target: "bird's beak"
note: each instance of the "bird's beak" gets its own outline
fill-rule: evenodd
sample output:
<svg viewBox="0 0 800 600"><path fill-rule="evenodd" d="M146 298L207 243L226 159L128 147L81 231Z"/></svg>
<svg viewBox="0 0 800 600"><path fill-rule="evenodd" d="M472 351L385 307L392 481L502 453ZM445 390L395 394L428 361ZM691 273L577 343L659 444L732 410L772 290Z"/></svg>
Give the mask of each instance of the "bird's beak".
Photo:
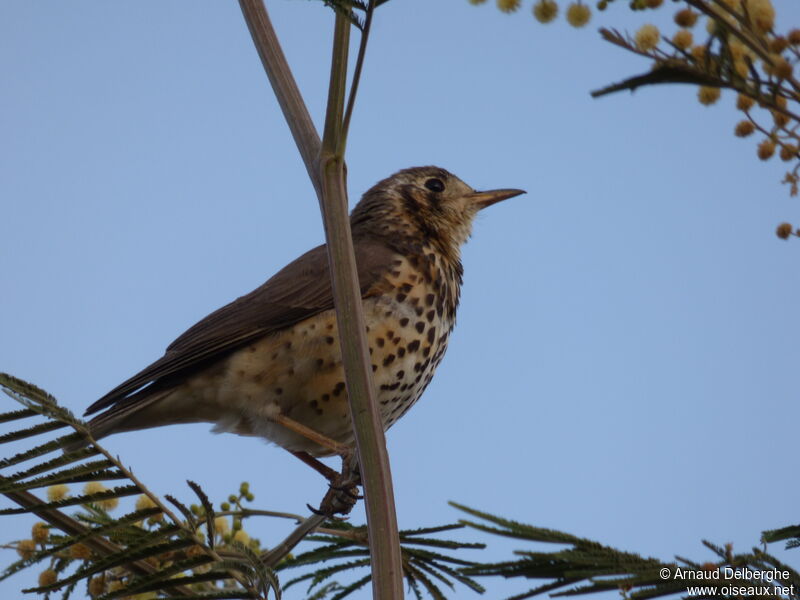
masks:
<svg viewBox="0 0 800 600"><path fill-rule="evenodd" d="M526 193L524 190L516 189L499 189L495 190L474 192L469 197L473 205L474 205L480 210L492 205L503 200L507 199Z"/></svg>

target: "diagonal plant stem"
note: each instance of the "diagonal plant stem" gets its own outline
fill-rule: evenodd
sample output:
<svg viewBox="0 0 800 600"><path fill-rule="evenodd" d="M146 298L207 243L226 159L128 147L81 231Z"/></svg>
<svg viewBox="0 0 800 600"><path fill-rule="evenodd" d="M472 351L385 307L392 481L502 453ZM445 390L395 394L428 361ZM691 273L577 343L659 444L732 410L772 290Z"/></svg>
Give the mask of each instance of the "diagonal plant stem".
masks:
<svg viewBox="0 0 800 600"><path fill-rule="evenodd" d="M361 35L357 58L355 64L352 82L343 120L340 153L344 155L353 110L363 67L367 45L369 37L375 4L374 0L369 0L369 3L365 18L364 26Z"/></svg>
<svg viewBox="0 0 800 600"><path fill-rule="evenodd" d="M321 199L321 189L319 179L318 161L321 145L320 139L273 28L263 0L240 0L239 4L259 55L274 92L297 146L317 195Z"/></svg>
<svg viewBox="0 0 800 600"><path fill-rule="evenodd" d="M359 460L360 472L364 484L373 576L373 596L385 600L402 598L402 565L390 470L383 429L374 395L360 292L347 208L345 165L343 152L345 144L344 105L350 24L346 17L337 13L334 35L334 45L325 132L321 147L316 147L309 132L313 127L261 0L239 0L242 11L265 68L317 192L324 220L342 357ZM363 39L358 63L363 63L365 43ZM376 4L371 1L367 15L368 21ZM355 96L355 87L349 103L351 112Z"/></svg>
<svg viewBox="0 0 800 600"><path fill-rule="evenodd" d="M82 535L91 531L86 526L61 511L54 509L35 509L31 512L53 526L69 535ZM113 542L101 537L88 537L82 543L93 551L102 556L106 556L122 552L122 548ZM4 493L6 497L23 507L29 509L42 504L42 500L30 492L24 491ZM148 575L154 573L157 568L143 560L135 560L124 566L129 572L139 575ZM168 590L179 596L193 596L197 593L185 586L177 586Z"/></svg>

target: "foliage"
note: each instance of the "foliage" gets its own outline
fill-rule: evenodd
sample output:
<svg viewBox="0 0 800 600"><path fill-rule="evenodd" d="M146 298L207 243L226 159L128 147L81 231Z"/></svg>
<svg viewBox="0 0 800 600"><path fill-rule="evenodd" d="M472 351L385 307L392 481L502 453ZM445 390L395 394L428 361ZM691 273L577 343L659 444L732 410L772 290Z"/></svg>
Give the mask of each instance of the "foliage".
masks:
<svg viewBox="0 0 800 600"><path fill-rule="evenodd" d="M681 557L670 563L609 547L598 542L566 533L519 523L456 504L450 504L480 520L476 521L465 519L460 523L491 534L545 544L557 544L566 548L548 552L526 550L517 552L518 560L484 564L465 568L463 573L474 576L497 576L545 580L548 581L508 600L520 600L546 593L556 596L574 596L618 589L624 598L645 599L681 594L685 598L752 596L795 599L800 598L800 573L761 549L755 547L748 553L734 553L730 544L721 547L704 540L703 544L715 555L715 560L702 563ZM795 527L777 532L764 532L763 540L774 541L798 534L800 528ZM752 574L776 573L781 574L768 582ZM695 584L706 589L688 591ZM731 594L731 585L739 588Z"/></svg>

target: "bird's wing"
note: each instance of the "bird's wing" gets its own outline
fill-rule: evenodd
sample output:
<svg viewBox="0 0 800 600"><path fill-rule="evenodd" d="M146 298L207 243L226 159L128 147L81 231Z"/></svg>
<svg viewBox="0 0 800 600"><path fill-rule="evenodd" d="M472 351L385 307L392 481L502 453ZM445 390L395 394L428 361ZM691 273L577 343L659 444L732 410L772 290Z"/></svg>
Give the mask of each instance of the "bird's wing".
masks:
<svg viewBox="0 0 800 600"><path fill-rule="evenodd" d="M165 355L99 399L86 410L87 415L124 400L145 385L156 383L170 387L179 384L198 369L269 333L280 330L333 307L333 302L326 246L322 245L313 249L289 264L257 289L210 314L185 332L168 347ZM360 238L355 245L357 265L362 298L378 292L385 273L389 271L396 256L394 251L379 241Z"/></svg>

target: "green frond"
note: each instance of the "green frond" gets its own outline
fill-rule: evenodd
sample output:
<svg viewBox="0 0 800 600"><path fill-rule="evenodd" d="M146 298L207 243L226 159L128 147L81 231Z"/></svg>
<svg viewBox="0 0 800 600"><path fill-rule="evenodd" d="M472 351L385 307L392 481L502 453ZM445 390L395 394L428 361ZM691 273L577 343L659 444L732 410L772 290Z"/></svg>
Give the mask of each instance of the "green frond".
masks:
<svg viewBox="0 0 800 600"><path fill-rule="evenodd" d="M212 504L205 493L199 485L191 480L186 480L189 487L193 490L200 500L205 512L205 517L208 536L208 541L209 545L213 550L215 542L215 512Z"/></svg>
<svg viewBox="0 0 800 600"><path fill-rule="evenodd" d="M29 409L21 409L19 410L0 414L0 423L4 423L32 416L39 414Z"/></svg>
<svg viewBox="0 0 800 600"><path fill-rule="evenodd" d="M400 535L404 537L412 537L418 535L424 535L459 529L463 529L465 526L460 523L454 523L433 527L419 528L411 530L401 530Z"/></svg>
<svg viewBox="0 0 800 600"><path fill-rule="evenodd" d="M252 570L252 574L250 578L251 587L255 588L263 598L267 598L270 590L274 591L276 600L280 600L281 596L281 587L276 572L264 564L259 555L248 545L237 542L233 542L233 547L237 549L249 563Z"/></svg>
<svg viewBox="0 0 800 600"><path fill-rule="evenodd" d="M786 547L787 548L797 547L800 543L800 525L793 525L777 529L763 531L761 538L763 543L771 543L779 541L788 540Z"/></svg>
<svg viewBox="0 0 800 600"><path fill-rule="evenodd" d="M23 397L42 405L52 406L56 405L55 399L48 393L33 384L15 377L6 373L0 373L0 386L6 394L13 398Z"/></svg>
<svg viewBox="0 0 800 600"><path fill-rule="evenodd" d="M411 565L404 565L404 570L408 576L413 576L414 580L419 581L431 597L435 600L447 600L445 596L439 587L424 573L418 567Z"/></svg>
<svg viewBox="0 0 800 600"><path fill-rule="evenodd" d="M418 563L418 567L426 569L430 568L439 571L466 586L479 593L484 593L485 588L473 579L450 567L437 561L432 560L427 564L423 562Z"/></svg>
<svg viewBox="0 0 800 600"><path fill-rule="evenodd" d="M63 454L52 459L29 468L23 471L20 471L4 478L5 481L18 481L25 478L52 470L99 454L99 451L94 447L86 447L77 451ZM97 468L105 468L113 466L111 462L106 461L106 467L100 466Z"/></svg>
<svg viewBox="0 0 800 600"><path fill-rule="evenodd" d="M188 507L187 507L170 494L165 494L164 498L176 507L183 515L187 523L194 531L196 528L197 521L195 516Z"/></svg>
<svg viewBox="0 0 800 600"><path fill-rule="evenodd" d="M179 574L207 564L214 561L213 557L206 555L199 555L176 562L169 566L163 567L151 574L134 578L125 587L115 591L107 593L99 598L103 599L112 598L123 595L129 595L157 589L163 589L189 583L182 577L175 577ZM160 585L166 581L170 585Z"/></svg>
<svg viewBox="0 0 800 600"><path fill-rule="evenodd" d="M337 573L351 569L367 566L370 564L369 558L366 558L357 560L341 563L309 573L306 573L285 583L283 587L285 590L296 584L304 581L311 580L308 590L309 593L315 587Z"/></svg>
<svg viewBox="0 0 800 600"><path fill-rule="evenodd" d="M124 549L123 551L86 562L71 575L50 585L27 589L22 591L29 592L44 593L56 590L65 586L85 579L113 568L123 566L133 562L142 560L183 549L194 544L193 540L181 538L155 544L143 544Z"/></svg>
<svg viewBox="0 0 800 600"><path fill-rule="evenodd" d="M536 527L482 512L451 501L448 504L462 511L500 526L499 528L495 528L465 520L459 520L460 523L486 532L509 537L543 542L569 544L583 543L596 544L590 540L582 539L567 533L544 528Z"/></svg>
<svg viewBox="0 0 800 600"><path fill-rule="evenodd" d="M0 435L0 444L7 443L46 433L68 426L68 424L66 423L55 421L48 421L46 422L37 424L26 429L13 431L3 435Z"/></svg>
<svg viewBox="0 0 800 600"><path fill-rule="evenodd" d="M372 578L371 574L369 574L354 582L347 586L334 596L333 596L331 600L341 600L356 591L364 587L368 583L370 582Z"/></svg>
<svg viewBox="0 0 800 600"><path fill-rule="evenodd" d="M83 435L79 433L72 433L42 444L31 449L17 454L9 458L0 461L0 470L43 455L83 441L85 439Z"/></svg>
<svg viewBox="0 0 800 600"><path fill-rule="evenodd" d="M23 490L27 491L34 489L58 484L79 483L91 481L105 481L126 479L127 477L106 460L100 460L79 465L36 478L23 481L10 481L0 477L0 493L5 493Z"/></svg>
<svg viewBox="0 0 800 600"><path fill-rule="evenodd" d="M110 499L134 495L142 492L137 486L132 484L131 485L121 486L93 494L66 498L52 502L45 502L32 506L6 509L0 510L0 515L13 515L52 509L58 509L66 507L97 502Z"/></svg>

